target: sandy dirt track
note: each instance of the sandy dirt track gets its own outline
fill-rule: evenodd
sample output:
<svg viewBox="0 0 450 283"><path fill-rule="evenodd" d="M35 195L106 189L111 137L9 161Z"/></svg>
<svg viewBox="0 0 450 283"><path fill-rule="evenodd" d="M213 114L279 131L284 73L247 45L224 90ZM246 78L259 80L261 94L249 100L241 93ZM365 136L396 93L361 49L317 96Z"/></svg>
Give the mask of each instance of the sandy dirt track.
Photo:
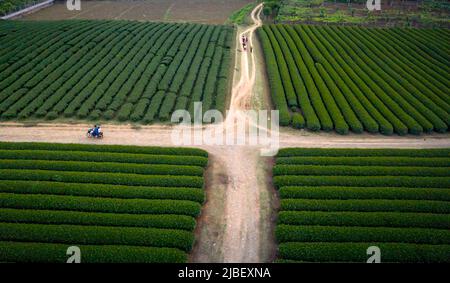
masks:
<svg viewBox="0 0 450 283"><path fill-rule="evenodd" d="M0 141L19 142L44 142L67 143L98 144L116 144L145 146L174 146L171 140L171 132L174 127L161 125L136 127L131 125L104 125L105 138L101 140L86 139L86 131L92 124L61 124L41 123L31 126L26 124L11 122L1 122L0 127ZM389 136L365 134L352 134L341 136L334 133L314 133L285 128L280 128L280 148L293 147L326 148L332 147L343 148L437 148L450 147L450 134L430 134L418 136ZM224 150L228 146L218 146L198 145L193 147L203 148L213 153ZM234 146L231 148L246 147L248 146Z"/></svg>

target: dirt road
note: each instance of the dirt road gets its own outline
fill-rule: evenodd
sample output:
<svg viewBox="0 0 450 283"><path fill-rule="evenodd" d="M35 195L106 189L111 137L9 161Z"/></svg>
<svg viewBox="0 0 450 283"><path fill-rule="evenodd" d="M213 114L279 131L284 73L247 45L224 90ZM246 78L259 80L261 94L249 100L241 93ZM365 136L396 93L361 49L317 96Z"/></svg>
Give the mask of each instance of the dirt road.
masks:
<svg viewBox="0 0 450 283"><path fill-rule="evenodd" d="M197 240L190 258L191 262L266 262L271 260L275 251L275 245L273 237L273 215L277 200L273 189L270 184L270 174L273 158L259 156L259 146L230 146L192 145L209 151L210 160L206 174L206 188L207 200L202 210L196 230ZM173 146L172 135L173 126L156 125L148 126L114 125L103 125L106 137L102 140L87 139L84 132L92 125L82 124L68 124L42 123L38 125L0 122L0 141L24 141L68 143ZM286 128L281 130L279 137L280 147L300 147L395 148L421 148L450 147L450 134L434 134L422 136L391 137L367 134L340 136L333 133L313 133ZM255 80L264 80L260 77L262 72L256 72L256 60L260 59L252 52L237 52L236 66L239 70L234 79L230 111L224 123L225 128L233 130L243 114L237 110L253 109L252 98L255 94L254 88ZM254 24L237 34L237 49L242 49L241 42L242 34L249 38L249 46L253 46L253 32L261 23L259 15L263 6L259 4L251 14Z"/></svg>

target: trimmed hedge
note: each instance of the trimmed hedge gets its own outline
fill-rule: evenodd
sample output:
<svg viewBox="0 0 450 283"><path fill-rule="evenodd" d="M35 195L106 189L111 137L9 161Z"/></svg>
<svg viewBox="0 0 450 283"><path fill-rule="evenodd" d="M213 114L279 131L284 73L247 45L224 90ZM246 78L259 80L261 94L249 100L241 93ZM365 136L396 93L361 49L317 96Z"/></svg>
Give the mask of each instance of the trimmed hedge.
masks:
<svg viewBox="0 0 450 283"><path fill-rule="evenodd" d="M430 244L450 244L450 230L438 229L404 228L370 227L349 227L327 226L295 226L282 224L276 226L276 237L279 242L328 242L332 241L339 242L398 242L407 243Z"/></svg>
<svg viewBox="0 0 450 283"><path fill-rule="evenodd" d="M283 164L273 166L273 172L275 176L299 175L303 175L341 176L398 176L403 176L446 177L450 176L450 172L449 167L406 167L384 166L364 166L362 167L358 166L336 165L325 165L327 166L319 165L281 165ZM0 162L0 168L3 166Z"/></svg>
<svg viewBox="0 0 450 283"><path fill-rule="evenodd" d="M122 153L146 154L157 155L184 155L208 157L208 153L204 150L193 148L162 147L137 146L115 145L98 145L76 144L47 143L25 142L0 142L0 149L19 150L23 150L27 149L34 150L68 151L86 151L99 153L99 152Z"/></svg>
<svg viewBox="0 0 450 283"><path fill-rule="evenodd" d="M359 156L353 157L344 157L300 156L293 156L291 157L279 157L276 159L276 163L282 165L282 164L315 165L342 165L365 166L400 166L433 167L450 167L450 158L440 157L433 158L421 157L404 157L398 156L394 157L390 156L384 156L378 157L374 156L368 157L363 157Z"/></svg>
<svg viewBox="0 0 450 283"><path fill-rule="evenodd" d="M58 182L32 181L11 181L3 180L0 183L0 192L20 194L44 194L59 195L80 196L103 197L130 199L138 198L141 199L161 199L188 200L197 202L201 204L204 202L204 190L197 188L173 187L156 187L134 186L109 185L101 184L66 183Z"/></svg>
<svg viewBox="0 0 450 283"><path fill-rule="evenodd" d="M92 257L85 262L176 262L185 261L194 241L195 218L199 215L205 197L203 189L203 171L208 161L206 152L187 149L169 149L153 147L140 148L115 146L99 147L99 152L93 151L96 147L90 148L74 145L32 144L20 144L0 143L0 250L11 245L4 255L0 255L0 261L55 261L55 245L61 244L92 247ZM31 242L30 248L44 254L17 259L17 242ZM101 256L95 254L106 249ZM124 256L119 260L114 256ZM101 245L101 249L96 249L97 245ZM47 254L49 258L41 259ZM143 247L158 247L148 249ZM133 258L132 252L137 253ZM115 249L118 244L121 248Z"/></svg>
<svg viewBox="0 0 450 283"><path fill-rule="evenodd" d="M332 212L310 211L281 211L278 216L278 224L299 225L341 226L353 226L376 227L405 227L428 228L445 229L450 230L450 215L446 214L414 213L382 212Z"/></svg>
<svg viewBox="0 0 450 283"><path fill-rule="evenodd" d="M450 262L448 255L450 252L450 245L432 245L396 243L380 243L372 242L360 243L300 243L296 242L286 243L281 243L279 247L279 254L281 258L286 259L317 262L366 262L368 258L366 251L371 246L378 246L381 250L381 262L426 263L446 263Z"/></svg>
<svg viewBox="0 0 450 283"><path fill-rule="evenodd" d="M230 73L219 71L228 68L231 60L230 53L230 45L234 36L234 28L227 26L208 26L197 24L124 22L110 21L81 21L45 23L39 25L28 23L7 23L15 33L6 33L9 39L5 46L6 55L0 57L0 117L11 119L19 117L23 119L40 118L55 119L62 116L82 119L103 120L116 119L120 121L150 122L158 118L164 120L169 118L176 97L193 97L197 95L196 89L203 89L205 73L209 74L207 89L213 90L217 78L228 82ZM198 66L214 57L214 72L208 72L209 64L204 67L202 72L198 72ZM204 104L214 104L215 95L204 95L200 94L199 100L204 100ZM164 92L174 93L170 97L162 102ZM223 48L223 52L213 52Z"/></svg>
<svg viewBox="0 0 450 283"><path fill-rule="evenodd" d="M434 131L447 133L450 119L445 95L448 91L448 72L447 68L437 70L430 65L430 60L441 66L444 52L437 47L442 38L437 36L424 40L415 32L399 31L366 31L362 28L348 27L316 26L271 24L265 25L258 29L266 59L273 99L276 105L287 103L292 112L304 115L307 129L316 130L320 129L329 130L335 129L337 133L346 134L350 131L360 133L364 130L390 135L394 132L401 135ZM405 51L389 46L393 44L407 48L410 56L404 55ZM413 41L407 41L406 36L409 32ZM398 60L399 56L407 56L407 60ZM432 46L424 46L425 41ZM385 44L388 39L390 44ZM284 91L279 90L284 87Z"/></svg>
<svg viewBox="0 0 450 283"><path fill-rule="evenodd" d="M281 210L314 211L345 211L368 212L412 212L435 213L450 213L450 207L446 201L411 200L381 200L377 199L371 200L348 200L344 201L340 200L322 200L300 199L281 199Z"/></svg>
<svg viewBox="0 0 450 283"><path fill-rule="evenodd" d="M343 200L350 199L373 199L414 200L435 200L450 201L450 190L443 188L409 188L387 187L341 187L337 186L333 187L324 186L316 187L281 187L279 193L281 198L318 199L339 199Z"/></svg>
<svg viewBox="0 0 450 283"><path fill-rule="evenodd" d="M282 83L280 72L278 68L273 68L267 67L268 79L270 84L271 90L271 96L277 110L279 110L279 122L281 126L286 126L290 125L291 121L291 116L288 105L287 101L285 98L285 90ZM278 66L278 60L276 56L275 57L275 52L280 56L279 46L277 46L275 42L269 39L269 35L273 36L268 29L258 29L257 33L259 37L264 50L266 66ZM275 50L276 47L278 47L276 51Z"/></svg>
<svg viewBox="0 0 450 283"><path fill-rule="evenodd" d="M181 215L153 215L143 214L139 215L135 214L94 213L90 212L62 211L39 210L17 209L12 209L0 208L0 222L19 223L52 224L58 225L63 224L81 225L102 226L139 227L152 228L178 229L192 231L196 224L195 219L189 216Z"/></svg>
<svg viewBox="0 0 450 283"><path fill-rule="evenodd" d="M278 157L303 156L339 157L354 156L380 156L395 157L399 156L410 157L443 157L450 158L450 148L436 149L365 149L351 149L339 148L335 149L323 148L284 148L279 150Z"/></svg>
<svg viewBox="0 0 450 283"><path fill-rule="evenodd" d="M192 233L180 230L147 228L123 227L86 226L72 225L64 225L60 224L56 225L30 224L0 223L0 240L7 241L40 242L73 244L114 245L148 246L159 247L171 247L180 249L184 251L189 251L192 247L194 237Z"/></svg>
<svg viewBox="0 0 450 283"><path fill-rule="evenodd" d="M44 195L32 195L20 194L0 193L0 207L8 208L27 209L60 210L65 210L85 212L104 212L117 213L140 214L173 214L186 215L196 217L200 213L201 205L195 202L183 200L157 200L135 199L118 199L91 197Z"/></svg>
<svg viewBox="0 0 450 283"><path fill-rule="evenodd" d="M194 156L162 155L118 153L113 153L103 152L95 153L95 158L92 152L76 151L61 151L39 150L0 150L0 159L18 159L41 160L77 161L86 161L95 163L100 162L134 163L141 164L154 164L177 165L189 165L206 167L208 160L206 157Z"/></svg>
<svg viewBox="0 0 450 283"><path fill-rule="evenodd" d="M329 186L374 187L392 186L395 187L415 187L446 188L450 188L450 177L428 177L406 176L274 176L274 183L277 188L285 186Z"/></svg>
<svg viewBox="0 0 450 283"><path fill-rule="evenodd" d="M149 165L125 163L99 162L60 161L32 160L8 160L2 159L0 162L0 169L24 169L43 170L66 171L91 172L127 173L149 175L172 175L195 176L203 176L203 168L196 166L170 165Z"/></svg>
<svg viewBox="0 0 450 283"><path fill-rule="evenodd" d="M116 245L77 245L82 252L81 262L86 263L182 263L187 261L187 254L180 250L172 248L143 247ZM0 241L0 261L11 262L65 263L69 257L66 254L68 248L68 244L41 243L26 242Z"/></svg>
<svg viewBox="0 0 450 283"><path fill-rule="evenodd" d="M41 181L51 181L73 183L85 183L108 184L140 186L151 186L174 187L194 187L203 188L203 178L195 176L183 176L161 175L143 175L135 174L113 173L72 172L40 170L27 170L5 169L0 169L0 180L18 180Z"/></svg>

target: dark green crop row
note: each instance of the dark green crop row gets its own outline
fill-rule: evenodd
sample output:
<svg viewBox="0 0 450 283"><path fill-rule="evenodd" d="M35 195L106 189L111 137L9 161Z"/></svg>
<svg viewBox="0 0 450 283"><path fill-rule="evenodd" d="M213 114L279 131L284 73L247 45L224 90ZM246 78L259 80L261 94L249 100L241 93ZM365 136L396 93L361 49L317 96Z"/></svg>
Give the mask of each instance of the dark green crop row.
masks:
<svg viewBox="0 0 450 283"><path fill-rule="evenodd" d="M273 174L276 176L296 175L303 176L315 175L332 176L403 176L446 177L450 176L450 167L413 167L377 166L366 166L362 167L358 166L336 165L282 165L275 165L273 169ZM0 162L0 168L2 165Z"/></svg>
<svg viewBox="0 0 450 283"><path fill-rule="evenodd" d="M434 157L441 157L450 158L450 148L434 149L361 149L353 148L355 149L338 148L334 149L324 148L284 148L279 151L277 157L303 157L307 156L322 157L370 157L374 156L391 157L425 157L429 158Z"/></svg>
<svg viewBox="0 0 450 283"><path fill-rule="evenodd" d="M281 243L279 247L279 255L282 259L317 262L357 262L364 263L368 260L367 249L372 246L376 246L380 248L381 252L381 262L425 263L446 263L450 262L448 255L450 252L450 245L431 245L417 244L395 243L381 243L372 241L364 243L326 243L322 242L314 243L301 243L297 242Z"/></svg>
<svg viewBox="0 0 450 283"><path fill-rule="evenodd" d="M450 177L426 177L404 176L274 176L274 183L277 187L290 186L344 186L357 187L361 186L372 187L382 187L386 186L401 187L419 187L442 188L450 188Z"/></svg>
<svg viewBox="0 0 450 283"><path fill-rule="evenodd" d="M85 161L94 163L97 162L110 162L125 163L148 164L179 165L188 165L205 167L208 161L207 157L197 156L158 155L142 154L116 153L102 152L96 153L81 151L61 151L39 150L0 150L0 159L17 159L40 160L78 161Z"/></svg>
<svg viewBox="0 0 450 283"><path fill-rule="evenodd" d="M76 144L47 143L25 142L0 142L0 149L17 150L40 150L63 151L85 151L99 153L99 152L118 153L150 154L151 155L176 155L178 156L183 155L208 157L208 153L203 150L195 148L158 147L140 146L112 145L98 145Z"/></svg>
<svg viewBox="0 0 450 283"><path fill-rule="evenodd" d="M444 214L419 213L377 212L333 212L311 211L281 211L278 216L278 224L299 225L341 226L389 227L408 227L425 228L450 229L450 214Z"/></svg>
<svg viewBox="0 0 450 283"><path fill-rule="evenodd" d="M321 200L299 199L281 199L281 210L314 211L339 211L374 212L413 212L436 213L450 213L450 209L449 202L441 201L408 200L384 200L380 199L368 200Z"/></svg>
<svg viewBox="0 0 450 283"><path fill-rule="evenodd" d="M65 161L29 160L20 160L2 159L0 162L0 169L21 169L44 170L65 171L88 172L126 173L148 175L168 175L199 176L203 176L203 168L198 166L174 165L151 165L127 163L99 162L75 161Z"/></svg>
<svg viewBox="0 0 450 283"><path fill-rule="evenodd" d="M0 207L6 208L27 209L54 210L64 210L86 212L103 212L118 213L141 214L171 214L186 215L196 217L200 213L201 205L195 202L182 200L156 200L134 199L118 199L90 197L43 195L32 195L20 194L0 193Z"/></svg>
<svg viewBox="0 0 450 283"><path fill-rule="evenodd" d="M344 227L334 226L297 226L278 224L276 230L276 235L278 242L329 242L333 241L338 242L398 242L407 243L430 244L450 244L450 230L436 229L408 228L366 227L354 227L348 226Z"/></svg>
<svg viewBox="0 0 450 283"><path fill-rule="evenodd" d="M204 190L197 188L175 187L156 187L134 186L109 185L101 184L66 183L58 182L32 181L12 181L2 180L0 183L0 192L19 194L42 194L59 195L80 196L101 197L129 199L157 199L188 200L197 202L201 204L204 202Z"/></svg>
<svg viewBox="0 0 450 283"><path fill-rule="evenodd" d="M112 173L71 172L57 171L35 170L0 169L0 180L17 180L40 181L51 181L73 183L115 184L118 185L145 186L179 187L186 187L203 188L203 178L195 176L182 176L160 175L144 175L134 174Z"/></svg>
<svg viewBox="0 0 450 283"><path fill-rule="evenodd" d="M19 223L54 224L67 224L80 225L103 226L136 227L154 228L177 229L192 231L195 227L195 219L189 216L181 215L169 215L163 214L159 215L145 214L125 214L103 213L68 211L34 210L22 209L14 209L0 208L0 222Z"/></svg>
<svg viewBox="0 0 450 283"><path fill-rule="evenodd" d="M385 156L379 157L372 156L368 157L337 157L307 156L293 156L291 157L280 157L276 159L276 164L279 165L332 165L371 166L404 166L427 167L450 167L450 158L441 157L443 158L434 157L436 158L418 157L389 157Z"/></svg>
<svg viewBox="0 0 450 283"><path fill-rule="evenodd" d="M100 245L120 245L141 246L164 247L171 247L180 249L187 252L191 249L194 239L193 233L181 230L146 228L124 227L87 226L73 225L62 225L26 224L4 223L0 223L0 240L5 241L13 241L34 242L75 244Z"/></svg>
<svg viewBox="0 0 450 283"><path fill-rule="evenodd" d="M320 186L318 187L281 187L279 191L281 199L290 199L294 198L301 199L338 199L342 200L353 199L381 199L404 200L433 200L450 201L450 190L443 188L410 188L388 187L334 187Z"/></svg>
<svg viewBox="0 0 450 283"><path fill-rule="evenodd" d="M187 261L187 254L180 250L175 248L165 248L137 246L107 245L76 245L80 248L81 254L81 262L84 263L182 263ZM9 262L21 262L52 263L64 263L68 260L67 249L73 244L36 243L26 242L0 241L0 261Z"/></svg>

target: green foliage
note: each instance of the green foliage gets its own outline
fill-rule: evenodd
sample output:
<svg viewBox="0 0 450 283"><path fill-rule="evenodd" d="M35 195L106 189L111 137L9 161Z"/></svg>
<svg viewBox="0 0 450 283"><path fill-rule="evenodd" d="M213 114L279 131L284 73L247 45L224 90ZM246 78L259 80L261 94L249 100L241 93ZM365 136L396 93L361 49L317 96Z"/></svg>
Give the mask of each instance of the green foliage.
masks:
<svg viewBox="0 0 450 283"><path fill-rule="evenodd" d="M397 29L367 31L362 28L350 27L286 25L277 25L262 26L258 32L263 45L274 104L283 112L281 105L286 104L294 112L303 113L307 130L334 130L340 134L347 134L350 130L360 134L363 130L389 135L395 132L400 135L411 134L419 135L423 132L447 132L450 121L450 109L444 93L449 91L449 68L441 63L449 60L446 53L441 50L448 48L448 44L443 42L443 37L436 34L441 31L435 29L429 33ZM384 36L399 48L384 43ZM428 70L434 75L426 74ZM403 47L409 51L404 52Z"/></svg>
<svg viewBox="0 0 450 283"><path fill-rule="evenodd" d="M85 263L182 263L187 261L187 254L178 249L174 248L141 247L117 245L77 245L82 251L82 261ZM44 243L3 241L0 244L0 260L7 262L19 262L56 263L54 262L65 263L67 259L66 253L68 248L67 244Z"/></svg>
<svg viewBox="0 0 450 283"><path fill-rule="evenodd" d="M211 26L195 24L123 22L111 21L61 21L36 24L2 21L0 27L5 33L4 55L0 55L0 118L5 119L25 119L42 118L53 120L62 117L95 120L112 120L150 123L169 120L179 96L189 101L201 101L210 108L214 106L216 98L216 88L220 94L217 98L224 101L229 89L223 87L229 83L230 47L234 34L234 28L227 26ZM222 82L220 89L216 85L219 78ZM183 109L187 109L189 103L184 103Z"/></svg>
<svg viewBox="0 0 450 283"><path fill-rule="evenodd" d="M332 241L339 242L367 242L371 241L378 242L392 242L436 244L450 244L450 231L439 229L405 228L377 227L361 227L347 226L343 227L327 226L295 226L279 224L276 229L276 237L279 242L328 242Z"/></svg>
<svg viewBox="0 0 450 283"><path fill-rule="evenodd" d="M194 239L193 234L187 231L168 229L145 228L129 227L113 227L93 226L73 225L57 224L59 225L33 224L0 223L0 240L7 241L13 240L27 242L37 242L64 243L68 244L75 243L95 245L120 245L141 246L164 247L177 248L186 251L190 251Z"/></svg>
<svg viewBox="0 0 450 283"><path fill-rule="evenodd" d="M207 162L207 152L197 149L119 146L100 146L69 144L20 143L0 143L0 223L0 261L35 262L59 262L61 258L56 253L61 246L75 243L84 247L83 262L180 262L188 260L186 254L191 250L194 240L195 219L199 214L205 198L203 190L203 172ZM40 253L26 256L19 248Z"/></svg>
<svg viewBox="0 0 450 283"><path fill-rule="evenodd" d="M255 4L254 3L250 3L248 4L239 10L235 11L228 19L227 22L233 23L236 24L244 24L246 18L254 8L255 6Z"/></svg>
<svg viewBox="0 0 450 283"><path fill-rule="evenodd" d="M281 257L285 259L319 262L358 262L365 263L367 259L366 251L369 246L377 246L383 251L382 256L382 262L389 262L418 263L448 263L448 254L450 251L450 245L432 245L416 244L372 242L360 243L307 243L293 242L291 243L284 243L280 244L279 251Z"/></svg>
<svg viewBox="0 0 450 283"><path fill-rule="evenodd" d="M176 187L158 187L110 185L100 184L67 183L57 182L33 181L13 181L3 180L0 184L0 192L12 193L35 194L67 195L72 196L82 196L101 197L127 199L161 199L188 200L197 202L202 204L204 200L204 192L198 188Z"/></svg>
<svg viewBox="0 0 450 283"><path fill-rule="evenodd" d="M275 186L279 188L280 202L280 210L277 221L276 236L279 246L278 262L325 262L329 261L348 262L363 261L367 259L366 250L368 246L376 246L382 249L392 248L387 256L382 256L382 262L448 262L448 257L444 256L450 246L450 189L450 181L448 170L450 164L449 149L317 149L288 148L280 150L273 169Z"/></svg>
<svg viewBox="0 0 450 283"><path fill-rule="evenodd" d="M278 216L278 223L290 225L309 225L332 226L360 226L363 222L365 227L412 227L425 228L450 229L450 215L444 214L412 213L384 212L331 212L309 211L281 211Z"/></svg>
<svg viewBox="0 0 450 283"><path fill-rule="evenodd" d="M281 197L288 199L292 198L307 199L340 199L344 200L359 199L386 199L423 200L435 200L450 201L450 191L438 188L412 188L390 187L344 187L336 186L332 187L328 186L314 187L285 186L287 187L281 187L279 191Z"/></svg>
<svg viewBox="0 0 450 283"><path fill-rule="evenodd" d="M80 182L83 183L110 184L124 185L141 186L156 186L179 187L203 187L203 178L196 176L182 176L160 175L145 175L137 174L115 173L79 172L42 170L29 170L7 169L0 169L0 180L6 180L51 181L74 183Z"/></svg>
<svg viewBox="0 0 450 283"><path fill-rule="evenodd" d="M192 231L196 224L193 217L181 215L170 215L166 214L156 215L123 214L103 213L88 213L72 211L31 210L23 209L8 209L0 208L0 221L12 223L60 224L86 225L101 226L139 227L148 227L170 229L179 229Z"/></svg>
<svg viewBox="0 0 450 283"><path fill-rule="evenodd" d="M59 151L65 151L67 154L75 150L78 155L79 151L94 152L97 154L103 152L114 153L137 154L162 155L171 155L194 156L208 157L208 154L205 150L194 148L159 147L143 146L111 145L98 145L76 144L47 143L25 142L19 142L15 143L9 142L0 142L0 149L6 150L32 150L36 151L40 150Z"/></svg>

